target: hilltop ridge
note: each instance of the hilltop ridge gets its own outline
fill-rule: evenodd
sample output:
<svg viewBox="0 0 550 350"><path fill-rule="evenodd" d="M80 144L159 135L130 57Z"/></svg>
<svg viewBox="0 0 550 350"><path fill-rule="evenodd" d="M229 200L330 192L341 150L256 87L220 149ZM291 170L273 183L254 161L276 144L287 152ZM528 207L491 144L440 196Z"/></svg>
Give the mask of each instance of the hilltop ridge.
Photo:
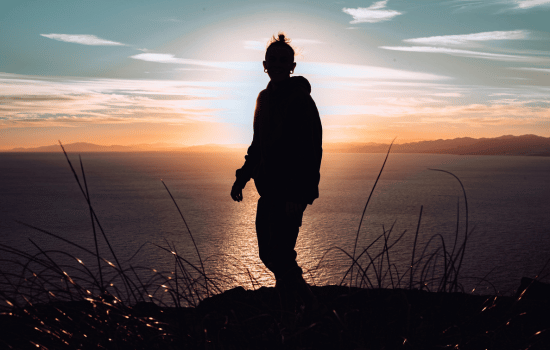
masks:
<svg viewBox="0 0 550 350"><path fill-rule="evenodd" d="M444 154L467 155L519 155L550 156L550 138L543 137L529 134L520 136L506 135L494 138L481 138L477 139L468 137L442 140L444 139L397 144L392 146L392 153L427 153ZM324 151L330 153L386 153L390 144L376 143L333 143L324 145Z"/></svg>
<svg viewBox="0 0 550 350"><path fill-rule="evenodd" d="M519 136L508 135L492 138L477 138L466 137L451 139L443 139L396 144L392 145L392 153L421 153L467 155L515 155L550 156L550 138L528 134ZM245 152L248 145L241 144L231 145L221 145L213 144L189 146L185 147L166 143L129 145L131 146L113 145L108 146L82 142L63 145L68 152L136 152L159 151L204 152L219 152L236 151ZM389 143L359 142L342 142L338 143L324 143L323 148L325 153L386 153L389 147ZM33 148L12 148L6 152L57 152L61 149L58 144Z"/></svg>
<svg viewBox="0 0 550 350"><path fill-rule="evenodd" d="M247 147L244 145L219 145L213 144L189 146L185 147L166 143L146 144L142 144L126 146L118 145L112 145L106 146L83 142L82 142L64 144L63 146L67 152L137 152L160 151L174 151L197 152L215 152L230 151L234 149L241 149ZM32 148L26 148L20 147L11 149L3 152L59 152L61 149L58 143L53 145L43 146Z"/></svg>

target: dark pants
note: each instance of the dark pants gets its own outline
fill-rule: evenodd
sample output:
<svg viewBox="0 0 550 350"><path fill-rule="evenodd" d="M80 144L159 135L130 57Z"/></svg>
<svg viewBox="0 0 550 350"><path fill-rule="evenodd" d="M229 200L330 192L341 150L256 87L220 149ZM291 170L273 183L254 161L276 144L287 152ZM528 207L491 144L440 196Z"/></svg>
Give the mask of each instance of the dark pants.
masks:
<svg viewBox="0 0 550 350"><path fill-rule="evenodd" d="M296 261L297 252L294 250L299 230L302 223L302 217L303 213L298 213L293 216L286 215L286 201L278 199L274 199L261 197L258 202L256 221L256 228L260 258L267 268L273 272L278 283L284 280L301 278L302 272Z"/></svg>

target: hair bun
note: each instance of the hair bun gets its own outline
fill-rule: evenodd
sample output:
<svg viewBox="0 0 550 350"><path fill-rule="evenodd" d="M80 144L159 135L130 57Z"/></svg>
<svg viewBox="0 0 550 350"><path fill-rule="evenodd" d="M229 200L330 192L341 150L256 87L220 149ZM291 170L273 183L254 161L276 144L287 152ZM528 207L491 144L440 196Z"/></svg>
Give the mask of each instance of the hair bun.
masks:
<svg viewBox="0 0 550 350"><path fill-rule="evenodd" d="M287 38L285 34L283 32L279 32L277 35L273 35L269 41L266 47L266 58L267 56L267 51L271 46L278 47L283 47L289 50L294 58L295 52L292 46L290 45L291 39Z"/></svg>

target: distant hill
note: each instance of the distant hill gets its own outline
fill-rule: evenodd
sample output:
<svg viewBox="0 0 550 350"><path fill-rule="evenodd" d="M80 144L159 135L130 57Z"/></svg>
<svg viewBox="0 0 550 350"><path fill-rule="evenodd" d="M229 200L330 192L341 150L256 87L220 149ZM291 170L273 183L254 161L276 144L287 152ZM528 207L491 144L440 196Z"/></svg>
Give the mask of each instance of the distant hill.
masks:
<svg viewBox="0 0 550 350"><path fill-rule="evenodd" d="M67 152L131 152L141 150L131 146L123 146L117 145L105 146L88 143L80 142L78 143L65 144L64 147ZM60 152L62 148L58 145L51 145L49 146L44 146L33 148L15 148L8 151L9 152Z"/></svg>
<svg viewBox="0 0 550 350"><path fill-rule="evenodd" d="M483 138L477 139L468 137L444 140L423 141L417 142L392 145L392 153L428 153L445 154L468 155L521 155L544 156L550 156L550 138L547 138L534 135L526 135L518 136L507 135L494 138ZM326 153L386 153L390 144L373 143L330 143L323 146Z"/></svg>
<svg viewBox="0 0 550 350"><path fill-rule="evenodd" d="M184 147L164 143L150 144L143 144L127 146L114 145L106 146L89 143L80 142L78 143L71 143L63 145L67 152L85 153L88 152L133 152L156 151L174 151L197 152L225 152L239 149L242 150L246 150L246 145L217 145L213 144ZM14 148L6 151L9 152L60 152L62 148L58 145L43 146L34 148Z"/></svg>
<svg viewBox="0 0 550 350"><path fill-rule="evenodd" d="M525 135L519 136L506 135L494 138L481 138L477 139L468 137L443 140L424 141L400 144L392 145L392 153L426 153L468 155L517 155L550 156L550 138L533 135ZM128 146L113 145L109 146L103 146L90 143L72 143L63 145L68 152L127 152L160 151L209 152L246 151L247 145L217 145L213 144L182 147L169 144L143 144ZM390 144L376 143L324 143L323 148L325 153L386 153ZM61 150L59 144L34 148L13 148L7 152L57 152Z"/></svg>
<svg viewBox="0 0 550 350"><path fill-rule="evenodd" d="M106 146L97 145L92 143L80 142L75 143L70 143L63 146L67 152L133 152L140 149L130 146L120 146L116 145ZM49 146L44 146L32 148L26 148L20 147L11 149L7 152L60 152L62 148L58 145L53 145Z"/></svg>

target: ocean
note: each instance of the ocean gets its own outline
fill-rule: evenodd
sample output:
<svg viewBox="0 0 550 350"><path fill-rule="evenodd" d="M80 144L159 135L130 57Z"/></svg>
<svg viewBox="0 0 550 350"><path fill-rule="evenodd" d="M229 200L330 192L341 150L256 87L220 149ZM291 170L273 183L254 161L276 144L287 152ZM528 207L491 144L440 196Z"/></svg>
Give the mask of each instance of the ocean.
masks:
<svg viewBox="0 0 550 350"><path fill-rule="evenodd" d="M396 285L400 277L403 287L408 286L407 268L410 264L417 226L418 230L416 257L442 254L442 239L448 252L452 249L457 230L459 246L464 239L466 227L466 210L461 184L450 174L429 169L439 169L453 173L461 180L467 197L469 234L459 279L465 290L487 293L513 294L522 277L542 276L543 280L549 280L550 267L544 267L550 256L550 158L515 156L467 156L424 154L390 154L386 165L368 206L359 232L356 256L385 231L389 245L402 235L401 240L393 246L383 263L391 266L392 276L386 275L383 286ZM198 258L188 232L161 180L166 184L181 210L208 270L225 282L225 289L241 284L247 288L274 285L274 280L258 258L254 222L258 196L251 180L244 190L244 202L234 203L229 195L235 172L244 162L244 152L203 153L145 152L141 153L85 153L81 155L92 206L119 260L123 265L168 271L175 269L173 256L157 247L173 245L179 254L198 265ZM94 246L90 213L85 200L62 152L52 153L0 153L0 230L2 244L32 253L38 251L31 240L43 250L68 251L93 269L95 258L70 245L22 224L28 224L58 235L92 250ZM323 157L319 198L306 210L297 245L298 260L309 283L320 285L340 283L350 265L359 225L364 207L384 160L385 154L326 153ZM383 236L367 251L373 256L385 245ZM78 156L72 152L69 156L82 180ZM107 246L101 240L100 253L112 260ZM362 265L368 265L368 257L364 254Z"/></svg>

